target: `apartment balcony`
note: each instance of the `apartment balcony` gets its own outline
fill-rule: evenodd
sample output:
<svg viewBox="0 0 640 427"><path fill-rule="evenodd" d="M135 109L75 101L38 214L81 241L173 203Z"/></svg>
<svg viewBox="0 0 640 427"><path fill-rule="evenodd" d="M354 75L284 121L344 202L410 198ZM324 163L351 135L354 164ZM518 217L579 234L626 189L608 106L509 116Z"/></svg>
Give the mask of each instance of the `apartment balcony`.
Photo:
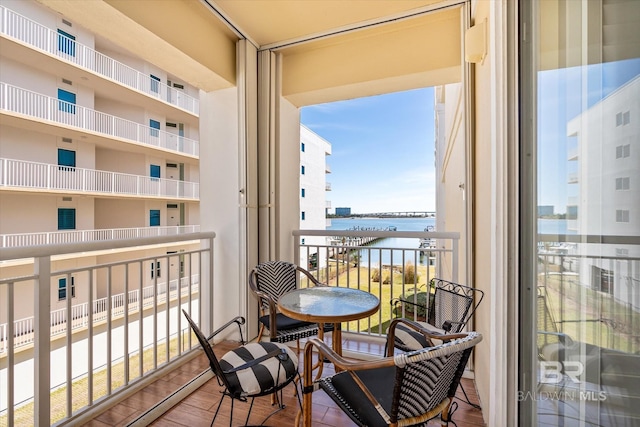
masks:
<svg viewBox="0 0 640 427"><path fill-rule="evenodd" d="M77 194L92 195L102 197L125 197L169 199L181 201L199 201L199 183L97 170L40 163L19 160L0 158L0 189L10 191L36 191L60 194Z"/></svg>
<svg viewBox="0 0 640 427"><path fill-rule="evenodd" d="M179 315L179 308L187 308L203 325L216 326L205 315L225 302L214 300L209 292L214 286L211 272L213 240L212 233L158 234L156 238L147 237L139 229L140 235L122 234L101 235L93 240L79 234L68 234L75 243L65 243L63 238L46 241L23 241L0 248L0 260L6 262L27 258L33 258L33 274L23 274L0 280L3 298L8 298L8 310L0 327L1 356L7 360L5 380L0 385L7 399L0 403L0 424L33 425L36 418L40 426L60 422L85 423L101 414L105 408L130 397L129 403L136 401L138 412L144 412L155 404L148 399L136 400L135 393L157 378L173 378L177 390L207 368L201 357L197 365L190 365L195 372L193 376L169 372L200 354L197 341L189 338L188 325ZM345 324L343 336L352 343L345 345L345 355L362 359L381 356L386 325L391 319L389 287L381 282L368 288L381 299L381 311L369 318ZM344 245L295 246L296 257L302 258L302 251L316 250L321 254L315 275L332 286L359 286L351 272L344 270L344 250L357 248L354 240L345 238ZM69 257L91 257L92 251L108 252L112 249L120 249L121 259L110 258L107 264L82 263L70 268L55 270L54 259L65 254ZM163 252L142 258L128 257L123 250L148 245L192 244L199 241L201 248L177 253ZM61 290L55 285L60 277L66 278L72 289L65 287L64 292L74 293L81 301L64 300L65 308L49 311L52 294ZM443 263L456 263L457 233L439 233L439 241L449 240L449 248L439 248ZM19 382L24 370L44 372L33 386ZM32 316L16 318L13 311L18 301L32 305ZM302 235L324 235L328 238L337 232L311 231L293 232L294 241L299 242ZM116 407L113 413L101 417L132 417L135 412ZM419 259L418 247L402 248L408 258ZM129 333L131 338L115 340L103 350L104 338L120 336ZM399 260L392 268L397 277L404 275L405 264ZM162 265L151 279L141 273L157 263ZM295 415L295 406L289 405L290 410L282 413L288 426ZM38 299L26 300L21 296L30 289L38 289ZM368 278L376 268L372 262L363 262L364 274ZM397 236L415 238L425 233L395 232ZM420 286L420 282L400 284L407 292ZM37 367L17 363L17 352ZM174 391L163 387L161 399L169 397ZM386 237L388 233L365 235L372 239ZM62 350L52 351L55 339L62 345ZM180 273L171 270L169 265L175 265L181 263ZM26 351L33 351L39 358L28 359ZM368 259L373 262L374 252L369 252ZM96 356L101 362L92 362Z"/></svg>
<svg viewBox="0 0 640 427"><path fill-rule="evenodd" d="M93 89L117 98L127 92L127 96L136 93L156 104L164 104L167 108L161 108L167 117L178 114L177 108L196 118L199 114L199 99L189 95L183 91L165 84L137 70L103 54L68 37L23 16L4 6L0 6L0 48L7 55L29 63L38 64L51 72L79 81L91 79ZM140 99L139 105L144 105L145 101Z"/></svg>
<svg viewBox="0 0 640 427"><path fill-rule="evenodd" d="M325 185L325 191L331 191L331 184L330 182L326 182Z"/></svg>
<svg viewBox="0 0 640 427"><path fill-rule="evenodd" d="M6 262L33 257L33 272L0 280L0 294L9 301L0 330L0 358L6 360L0 382L6 400L0 400L0 425L45 425L140 425L154 420L161 425L192 426L209 424L220 395L196 340L190 337L188 326L178 311L185 307L210 331L217 327L210 314L228 302L218 300L209 292L213 287L213 233L192 233L158 238L114 239L98 242L64 244L24 248L0 249L0 261ZM331 286L362 288L381 298L380 310L369 318L343 323L344 356L369 361L382 355L386 328L393 316L415 318L411 312L395 312L390 298L423 290L432 277L444 277L454 280L458 265L458 233L432 232L298 230L292 233L295 260L311 259L310 254L316 253L316 264L308 267L316 277ZM624 320L637 308L606 293L586 287L590 307L586 312L596 315L599 307L610 307L612 312L592 319L608 332L600 334L577 325L573 308L552 304L557 333L569 334L575 339L615 351L634 354L636 347L630 339L636 332L626 327ZM577 270L595 265L610 273L603 275L602 287L608 277L626 277L638 268L639 259L632 257L604 259L599 255L589 256L563 251L540 250L538 285L562 301L579 287ZM200 249L141 258L129 257L107 263L76 266L59 270L52 268L52 259L63 254L70 256L150 245L199 242ZM479 403L474 393L473 374L477 366L489 367L488 361L475 358L463 378L463 390L458 388L458 410L452 417L458 426L484 426L482 412L465 402ZM350 426L354 425L319 391L314 400L314 426ZM82 302L65 299L66 308L50 311L51 293L61 291L52 285L58 277L75 277L75 295L89 295ZM37 287L40 296L27 302L33 306L33 318L16 318L13 307L25 287ZM275 425L292 425L298 410L293 390L290 386L285 392L286 408L268 421ZM41 374L33 387L21 381L23 368L33 372L33 366L23 366L29 350L40 355L32 360ZM370 242L384 238L407 239L405 246L392 248L371 247ZM439 244L430 250L434 257L422 257L416 242L423 238L434 238ZM252 421L269 413L273 409L268 397L257 400ZM162 262L161 272L145 282L140 273L158 261ZM300 240L310 236L325 236L326 244L300 245ZM238 344L227 341L215 344L217 352L224 352ZM237 418L243 420L249 405L235 404ZM607 402L599 402L602 410L611 411L610 402L619 396L609 392ZM559 244L558 236L540 235L549 247ZM172 273L168 266L181 260L184 269ZM411 263L420 274L408 275ZM92 363L95 353L104 358L98 363ZM84 375L71 370L78 366L86 370ZM325 374L333 372L330 364L324 364ZM101 347L104 334L110 344ZM389 280L373 279L376 273ZM229 413L229 406L223 406L223 413ZM74 345L89 340L86 346ZM94 288L104 295L95 295ZM574 236L578 242L584 236Z"/></svg>
<svg viewBox="0 0 640 427"><path fill-rule="evenodd" d="M151 238L162 238L170 236L179 236L200 232L200 225L186 225L184 226L164 226L121 228L89 230L70 230L27 233L6 234L0 235L0 248L12 248L27 247L47 245L61 245L75 243L104 242L118 240L140 239Z"/></svg>
<svg viewBox="0 0 640 427"><path fill-rule="evenodd" d="M570 184L574 184L579 183L579 180L578 173L573 172L575 173L569 173L567 177L567 183Z"/></svg>
<svg viewBox="0 0 640 427"><path fill-rule="evenodd" d="M188 233L188 234L76 243L23 248L0 248L0 261L5 269L18 268L21 273L0 279L0 292L3 310L0 315L0 391L0 426L48 426L106 406L147 383L151 383L161 372L169 372L189 356L195 345L188 336L188 324L179 317L180 309L185 309L204 324L212 324L209 300L213 282L212 270L214 233ZM70 265L57 261L61 255L95 262ZM140 257L140 248L152 249L157 255ZM177 245L188 248L179 252L166 252L165 248ZM59 278L64 278L70 286L58 287ZM30 315L17 317L15 313L29 311ZM57 301L57 309L51 310L52 301ZM101 255L107 255L104 263L99 263ZM148 274L148 265L152 266L152 278Z"/></svg>
<svg viewBox="0 0 640 427"><path fill-rule="evenodd" d="M330 209L332 206L332 204L330 200L327 200L325 203L325 208Z"/></svg>
<svg viewBox="0 0 640 427"><path fill-rule="evenodd" d="M156 129L121 118L4 83L0 81L0 111L3 115L3 124L34 129L46 133L92 141L99 145L113 147L119 142L126 146L125 150L162 150L166 155L171 154L194 158L199 157L199 145L198 141Z"/></svg>

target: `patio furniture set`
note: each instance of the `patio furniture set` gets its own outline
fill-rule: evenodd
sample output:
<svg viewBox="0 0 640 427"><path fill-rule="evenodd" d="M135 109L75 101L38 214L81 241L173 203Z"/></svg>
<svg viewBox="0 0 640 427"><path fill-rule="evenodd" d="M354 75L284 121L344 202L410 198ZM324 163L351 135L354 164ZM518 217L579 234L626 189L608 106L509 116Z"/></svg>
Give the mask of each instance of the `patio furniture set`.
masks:
<svg viewBox="0 0 640 427"><path fill-rule="evenodd" d="M452 401L473 347L483 339L480 333L462 331L482 298L471 288L438 279L431 282L434 297L427 308L428 316L425 322L398 317L392 320L388 329L384 356L371 361L351 360L342 356L341 323L368 317L379 309L380 301L376 296L362 290L324 285L305 269L288 262L272 261L259 264L249 275L249 287L259 300L259 319L260 329L257 342L245 343L240 330L241 346L228 352L219 360L213 352L211 339L230 325L244 323L244 318L236 317L207 338L184 310L184 314L206 354L223 394L211 424L213 426L225 396L231 397L230 426L233 421L233 401L251 401L245 425L249 423L253 398L270 394L277 409L263 420L261 425L274 413L282 408L282 389L294 382L300 408L295 425L311 426L312 398L316 391L323 390L354 423L362 427L426 425L427 421L439 416L444 426L450 421ZM302 376L299 370L297 353L284 343L296 341L299 354L301 338L306 338ZM322 367L325 362L333 363L336 374L322 376ZM323 335L328 332L332 333L331 347L325 343ZM308 278L308 287L299 287L300 276ZM392 300L391 305L412 304L412 301ZM318 352L317 363L313 362L313 351ZM268 341L261 338L268 334Z"/></svg>

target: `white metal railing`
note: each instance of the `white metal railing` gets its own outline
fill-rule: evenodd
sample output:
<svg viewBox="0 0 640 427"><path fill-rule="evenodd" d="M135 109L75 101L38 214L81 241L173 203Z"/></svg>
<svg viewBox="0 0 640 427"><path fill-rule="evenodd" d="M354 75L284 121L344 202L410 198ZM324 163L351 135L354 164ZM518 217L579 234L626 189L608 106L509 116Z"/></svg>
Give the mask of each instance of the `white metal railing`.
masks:
<svg viewBox="0 0 640 427"><path fill-rule="evenodd" d="M21 425L48 426L59 423L80 424L80 419L89 419L116 394L120 397L155 379L154 374L163 369L169 369L190 351L198 347L198 342L190 337L188 324L180 314L180 309L186 309L207 330L213 330L213 248L215 234L210 232L170 237L59 245L47 247L0 249L0 261L11 263L15 260L31 259L33 274L0 279L1 315L6 322L0 325L0 425ZM54 270L57 264L52 259L61 255L77 256L94 262L82 262L72 269ZM58 282L63 276L72 286L66 288L61 302L64 308L50 311L51 301L60 298ZM156 256L135 257L141 247L158 248ZM15 319L17 309L33 311L33 315L23 319ZM163 247L176 244L185 246L181 251L168 253ZM99 254L109 252L109 262L99 264ZM24 351L18 359L17 351Z"/></svg>
<svg viewBox="0 0 640 427"><path fill-rule="evenodd" d="M380 337L386 334L386 326L392 318L405 313L392 313L391 300L400 296L414 294L424 290L426 284L434 277L448 280L457 281L459 260L459 232L416 232L369 230L365 231L345 230L297 230L293 232L294 238L294 259L298 264L314 273L322 282L335 286L353 287L365 290L379 297L381 301L380 310L369 318L350 323L342 330L366 336ZM421 239L429 239L438 243L428 248L420 248Z"/></svg>
<svg viewBox="0 0 640 427"><path fill-rule="evenodd" d="M148 238L153 237L176 236L192 233L196 233L200 231L200 225L187 225L183 226L163 226L109 229L87 230L69 230L46 232L26 233L8 234L0 235L0 248L23 247L47 245L55 245L85 242L93 242Z"/></svg>
<svg viewBox="0 0 640 427"><path fill-rule="evenodd" d="M105 194L179 198L199 200L199 183L105 171L11 159L0 158L0 186L85 192Z"/></svg>
<svg viewBox="0 0 640 427"><path fill-rule="evenodd" d="M5 83L0 81L0 109L40 120L46 121L97 133L112 138L118 138L147 146L171 151L193 156L199 156L199 145L198 141L133 122L128 120L74 104Z"/></svg>
<svg viewBox="0 0 640 427"><path fill-rule="evenodd" d="M94 323L106 321L108 306L112 311L112 319L123 316L125 307L127 307L130 314L136 313L140 308L141 300L143 309L153 306L157 288L157 303L164 303L169 299L176 300L178 292L177 286L178 280L172 280L168 292L166 282L157 283L157 287L147 286L142 289L142 299L138 289L129 291L126 300L124 293L111 296L111 306L106 297L93 300L91 312L89 302L73 305L71 309L71 329L75 330L87 328L90 320L89 315L92 314ZM14 337L14 348L17 349L34 343L34 316L16 320L13 325ZM67 308L51 311L50 321L51 333L52 338L66 333L69 324L67 314ZM197 293L199 289L199 275L195 274L188 278L180 278L180 294L183 298L188 292ZM0 354L7 352L7 324L3 322L0 326Z"/></svg>
<svg viewBox="0 0 640 427"><path fill-rule="evenodd" d="M199 115L199 100L178 89L169 86L131 67L121 63L103 54L68 37L23 16L3 6L0 6L0 33L17 40L35 49L45 52L62 60L91 71L106 78L182 109L195 115Z"/></svg>

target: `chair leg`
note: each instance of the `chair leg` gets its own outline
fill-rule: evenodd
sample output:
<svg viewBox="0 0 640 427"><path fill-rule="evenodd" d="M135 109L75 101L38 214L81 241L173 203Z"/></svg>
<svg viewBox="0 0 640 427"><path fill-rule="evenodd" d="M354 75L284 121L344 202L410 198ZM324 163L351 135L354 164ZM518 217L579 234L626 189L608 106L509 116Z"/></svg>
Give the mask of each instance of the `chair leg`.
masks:
<svg viewBox="0 0 640 427"><path fill-rule="evenodd" d="M261 324L258 335L257 334L256 342L260 342L262 337L264 333L265 325L263 324Z"/></svg>
<svg viewBox="0 0 640 427"><path fill-rule="evenodd" d="M254 402L255 398L254 396L251 400L250 406L245 423L245 427L246 426L248 425L250 416Z"/></svg>
<svg viewBox="0 0 640 427"><path fill-rule="evenodd" d="M223 393L219 403L217 407L216 411L212 420L211 423L210 427L213 427L215 420L221 407L223 401L226 395ZM232 408L233 406L233 398L232 400Z"/></svg>

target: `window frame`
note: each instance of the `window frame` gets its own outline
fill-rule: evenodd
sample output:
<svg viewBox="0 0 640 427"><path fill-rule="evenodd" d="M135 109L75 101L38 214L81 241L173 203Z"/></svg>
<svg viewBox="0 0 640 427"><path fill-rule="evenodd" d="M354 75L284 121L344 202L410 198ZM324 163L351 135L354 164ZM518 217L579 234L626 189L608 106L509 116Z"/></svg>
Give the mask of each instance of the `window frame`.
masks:
<svg viewBox="0 0 640 427"><path fill-rule="evenodd" d="M58 230L76 230L76 219L77 217L75 208L58 208ZM69 221L69 224L66 222Z"/></svg>
<svg viewBox="0 0 640 427"><path fill-rule="evenodd" d="M57 31L57 44L58 52L62 52L64 54L72 57L76 57L76 37L73 35L65 31L58 28Z"/></svg>
<svg viewBox="0 0 640 427"><path fill-rule="evenodd" d="M150 209L149 214L149 225L150 227L159 226L161 225L161 213L159 209Z"/></svg>
<svg viewBox="0 0 640 427"><path fill-rule="evenodd" d="M71 114L76 114L76 109L77 95L70 91L58 87L57 93L58 105L58 111L59 111Z"/></svg>
<svg viewBox="0 0 640 427"><path fill-rule="evenodd" d="M63 301L67 299L67 278L63 277L58 279L58 301ZM71 282L71 299L75 298L75 283L74 276L70 276Z"/></svg>

